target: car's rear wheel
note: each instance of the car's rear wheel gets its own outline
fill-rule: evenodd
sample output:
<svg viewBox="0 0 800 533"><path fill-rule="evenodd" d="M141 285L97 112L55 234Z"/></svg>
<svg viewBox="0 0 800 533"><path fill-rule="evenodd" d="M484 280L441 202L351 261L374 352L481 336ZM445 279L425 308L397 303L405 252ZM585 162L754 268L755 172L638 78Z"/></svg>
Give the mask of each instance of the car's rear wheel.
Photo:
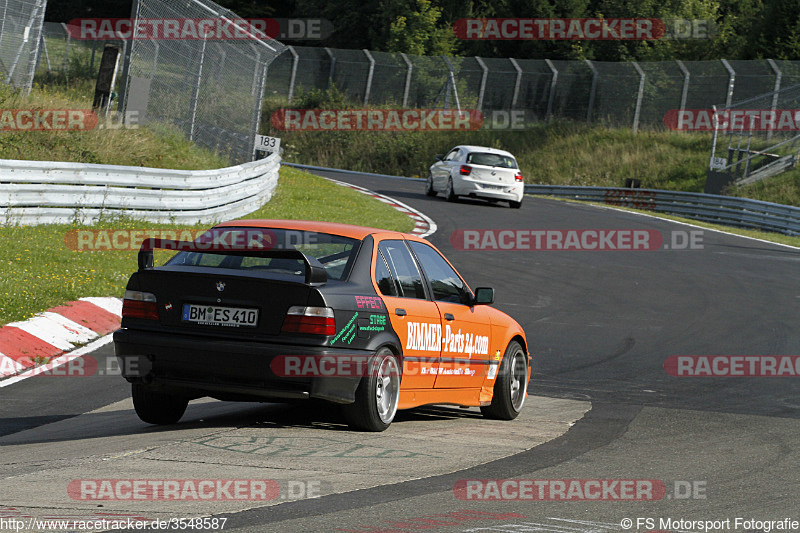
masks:
<svg viewBox="0 0 800 533"><path fill-rule="evenodd" d="M511 208L514 208L519 209L521 206L522 205L522 201L509 201L509 204Z"/></svg>
<svg viewBox="0 0 800 533"><path fill-rule="evenodd" d="M376 353L369 366L369 372L367 376L362 377L355 394L355 403L343 406L343 412L348 423L352 428L365 431L380 432L388 428L395 416L399 402L401 375L398 359L389 348L382 348Z"/></svg>
<svg viewBox="0 0 800 533"><path fill-rule="evenodd" d="M429 175L426 181L427 181L426 188L426 195L432 197L437 195L437 192L434 190L433 185L433 179L431 174L429 174Z"/></svg>
<svg viewBox="0 0 800 533"><path fill-rule="evenodd" d="M148 385L141 383L134 383L132 386L132 397L135 410L141 420L150 424L165 425L177 423L183 415L188 405L188 399L182 397L160 392L153 392Z"/></svg>
<svg viewBox="0 0 800 533"><path fill-rule="evenodd" d="M525 353L518 341L512 341L508 346L502 361L494 387L493 397L490 405L481 407L482 414L488 418L504 420L511 420L517 417L521 410L525 400L528 377L528 367Z"/></svg>
<svg viewBox="0 0 800 533"><path fill-rule="evenodd" d="M457 196L454 192L453 182L452 177L448 178L448 182L445 194L447 201L451 202L455 202L457 200Z"/></svg>

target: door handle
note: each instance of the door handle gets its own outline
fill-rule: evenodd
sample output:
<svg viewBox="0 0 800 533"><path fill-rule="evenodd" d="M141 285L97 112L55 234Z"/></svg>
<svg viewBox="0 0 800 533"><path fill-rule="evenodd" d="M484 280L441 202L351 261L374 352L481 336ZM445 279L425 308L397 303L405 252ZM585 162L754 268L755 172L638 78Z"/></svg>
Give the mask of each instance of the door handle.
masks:
<svg viewBox="0 0 800 533"><path fill-rule="evenodd" d="M445 320L452 321L454 320L454 315L453 315L450 313L445 313L444 316Z"/></svg>
<svg viewBox="0 0 800 533"><path fill-rule="evenodd" d="M407 314L406 310L401 308L397 308L396 307L395 312L397 316L406 316Z"/></svg>

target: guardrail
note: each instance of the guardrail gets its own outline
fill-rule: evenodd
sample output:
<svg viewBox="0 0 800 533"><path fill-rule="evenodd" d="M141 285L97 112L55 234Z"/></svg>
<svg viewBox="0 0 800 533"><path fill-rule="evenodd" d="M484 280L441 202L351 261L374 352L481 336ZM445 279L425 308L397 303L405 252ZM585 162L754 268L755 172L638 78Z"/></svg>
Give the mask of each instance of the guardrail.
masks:
<svg viewBox="0 0 800 533"><path fill-rule="evenodd" d="M613 188L546 185L525 185L526 194L549 196L585 201L592 201L612 205L672 214L704 221L737 227L774 232L796 236L800 235L800 208L744 198L720 196L701 193L682 192L651 189Z"/></svg>
<svg viewBox="0 0 800 533"><path fill-rule="evenodd" d="M13 160L0 160L0 224L9 224L90 223L106 217L125 216L156 223L204 224L245 215L257 209L270 199L277 184L280 156L275 152L264 159L221 169L192 171L125 166Z"/></svg>

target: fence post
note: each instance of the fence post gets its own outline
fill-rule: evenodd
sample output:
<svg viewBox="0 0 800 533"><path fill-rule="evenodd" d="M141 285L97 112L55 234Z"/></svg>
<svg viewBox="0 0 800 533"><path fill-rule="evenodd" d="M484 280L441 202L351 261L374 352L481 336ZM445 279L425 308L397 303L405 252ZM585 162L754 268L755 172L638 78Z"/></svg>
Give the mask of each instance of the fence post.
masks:
<svg viewBox="0 0 800 533"><path fill-rule="evenodd" d="M50 72L51 70L51 65L49 57L49 53L47 47L43 30L42 33L40 37L41 41L41 45L40 45L44 51L47 67L47 71Z"/></svg>
<svg viewBox="0 0 800 533"><path fill-rule="evenodd" d="M399 53L407 65L408 69L406 75L402 105L403 109L407 107L411 80L413 68L412 62L410 61L405 53Z"/></svg>
<svg viewBox="0 0 800 533"><path fill-rule="evenodd" d="M256 66L254 69L254 85L252 93L254 93L254 102L253 117L251 125L251 137L250 141L251 159L255 160L256 153L255 146L255 141L259 131L263 101L267 75L267 63L261 64L261 52L257 50L255 45L251 45L256 54Z"/></svg>
<svg viewBox="0 0 800 533"><path fill-rule="evenodd" d="M514 58L509 58L509 60L512 64L517 72L514 90L512 98L511 109L515 109L517 105L523 71Z"/></svg>
<svg viewBox="0 0 800 533"><path fill-rule="evenodd" d="M68 67L69 51L71 39L66 23L61 23L61 25L64 30L66 35L65 46L65 53L63 63L63 67L62 69L66 74Z"/></svg>
<svg viewBox="0 0 800 533"><path fill-rule="evenodd" d="M778 91L780 91L781 84L782 78L782 72L773 59L767 59L768 63L775 73L776 78L775 79L774 91L773 98L771 106L771 111L774 113L776 110L779 96ZM774 130L770 129L767 133L767 139L771 139Z"/></svg>
<svg viewBox="0 0 800 533"><path fill-rule="evenodd" d="M720 60L729 73L729 84L728 91L726 99L726 108L730 108L735 82L735 72L726 59L722 59Z"/></svg>
<svg viewBox="0 0 800 533"><path fill-rule="evenodd" d="M329 71L329 75L327 88L330 89L333 83L333 79L335 71L336 58L332 51L330 47L325 47L324 49L328 55L330 59L331 63Z"/></svg>
<svg viewBox="0 0 800 533"><path fill-rule="evenodd" d="M299 61L299 54L295 51L293 46L287 46L287 48L293 56L293 63L290 76L288 95L287 99L289 103L291 103L293 96L295 84L297 69Z"/></svg>
<svg viewBox="0 0 800 533"><path fill-rule="evenodd" d="M593 74L588 105L586 122L587 126L591 124L591 121L593 110L596 93L597 80L598 76L598 72L590 60L585 60L585 62L591 70Z"/></svg>
<svg viewBox="0 0 800 533"><path fill-rule="evenodd" d="M452 88L456 102L456 108L461 111L459 98L458 96L453 65L452 64L448 57L443 55L442 57L448 68L449 72L449 83ZM445 106L446 109L449 104L449 101ZM449 96L449 89L448 94Z"/></svg>
<svg viewBox="0 0 800 533"><path fill-rule="evenodd" d="M363 49L363 51L367 57L370 63L370 66L368 72L367 81L364 98L364 106L368 105L374 73L375 62L371 54L368 49Z"/></svg>
<svg viewBox="0 0 800 533"><path fill-rule="evenodd" d="M644 87L646 77L644 72L638 64L637 62L632 62L632 64L639 74L640 78L639 86L638 90L635 110L633 122L633 133L637 133L638 129Z"/></svg>
<svg viewBox="0 0 800 533"><path fill-rule="evenodd" d="M558 71L555 67L550 59L545 59L546 64L550 69L553 75L551 80L550 87L550 91L548 97L548 101L546 113L546 121L549 122L552 117L552 110L554 99L555 90L557 85Z"/></svg>
<svg viewBox="0 0 800 533"><path fill-rule="evenodd" d="M689 85L690 81L690 73L681 60L675 60L681 70L683 74L684 78L681 97L680 107L680 111L684 112L688 96Z"/></svg>
<svg viewBox="0 0 800 533"><path fill-rule="evenodd" d="M485 63L481 58L476 56L475 58L482 70L482 76L480 84L477 108L481 112L483 109L483 104L485 92L485 88L488 75L488 68Z"/></svg>
<svg viewBox="0 0 800 533"><path fill-rule="evenodd" d="M202 40L200 59L191 101L190 104L190 120L188 138L190 141L194 141L194 135L198 103L200 94L200 87L202 80L207 39Z"/></svg>

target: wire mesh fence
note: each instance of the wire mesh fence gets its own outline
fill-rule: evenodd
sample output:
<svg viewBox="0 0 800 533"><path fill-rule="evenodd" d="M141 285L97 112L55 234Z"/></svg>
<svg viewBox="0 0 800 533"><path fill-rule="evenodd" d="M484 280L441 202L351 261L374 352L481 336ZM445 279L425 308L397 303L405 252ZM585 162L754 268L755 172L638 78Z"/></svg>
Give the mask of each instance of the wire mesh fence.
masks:
<svg viewBox="0 0 800 533"><path fill-rule="evenodd" d="M120 110L127 114L137 111L139 124L154 122L172 124L182 130L189 139L212 149L237 163L252 160L254 140L257 133L268 65L285 49L284 45L251 28L242 28L241 19L232 12L208 0L194 0L190 2L173 2L166 0L138 0L134 7L135 18L185 21L209 19L230 23L248 33L245 39L225 39L217 35L180 39L133 39L128 41L123 70L120 100Z"/></svg>
<svg viewBox="0 0 800 533"><path fill-rule="evenodd" d="M46 5L46 0L0 0L0 82L28 91L31 89L39 52L39 48Z"/></svg>

